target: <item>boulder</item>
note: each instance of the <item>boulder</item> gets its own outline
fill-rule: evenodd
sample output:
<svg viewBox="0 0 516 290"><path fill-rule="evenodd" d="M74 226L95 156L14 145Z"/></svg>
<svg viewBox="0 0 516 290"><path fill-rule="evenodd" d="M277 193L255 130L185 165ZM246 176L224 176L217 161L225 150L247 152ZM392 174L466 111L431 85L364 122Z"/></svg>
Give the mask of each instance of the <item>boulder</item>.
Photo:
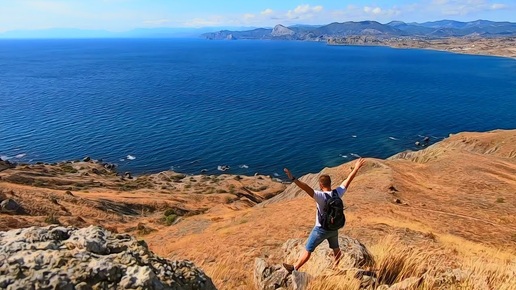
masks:
<svg viewBox="0 0 516 290"><path fill-rule="evenodd" d="M293 290L306 290L309 282L309 275L305 273L297 271L290 273L281 265L269 265L263 258L256 258L254 268L254 281L256 289L263 290L288 289Z"/></svg>
<svg viewBox="0 0 516 290"><path fill-rule="evenodd" d="M307 289L311 276L303 272L295 271L290 274L282 265L269 265L264 259L256 258L254 268L254 279L256 288L260 290L287 289ZM342 252L342 257L338 268L344 272L354 269L355 277L360 280L365 285L369 286L376 284L376 278L374 273L370 274L370 271L364 271L357 268L371 266L374 264L374 259L365 246L355 239L345 236L339 236L339 242ZM323 275L329 269L331 269L334 262L333 251L324 244L317 247L312 254L310 260L301 270L307 270L316 277ZM284 251L283 261L287 262L296 261L303 250L305 243L305 239L291 239L284 243L282 247Z"/></svg>
<svg viewBox="0 0 516 290"><path fill-rule="evenodd" d="M0 212L7 213L16 213L20 212L21 208L21 206L15 201L11 199L6 199L0 202Z"/></svg>
<svg viewBox="0 0 516 290"><path fill-rule="evenodd" d="M0 171L1 171L15 167L15 164L11 163L10 162L6 160L1 160L0 158Z"/></svg>
<svg viewBox="0 0 516 290"><path fill-rule="evenodd" d="M344 235L339 235L339 243L342 253L342 257L340 262L338 268L343 270L351 268L363 268L374 264L374 258L364 245L357 240ZM330 268L334 262L333 251L328 247L326 241L316 248L316 249L312 254L309 262L312 269L310 273L318 275ZM286 262L295 261L298 259L305 246L306 239L291 239L283 244L282 249L284 250ZM304 266L305 268L308 264Z"/></svg>
<svg viewBox="0 0 516 290"><path fill-rule="evenodd" d="M190 261L184 260L169 260L158 257L150 251L144 241L139 241L127 234L113 234L103 228L92 226L80 229L53 225L46 227L33 227L0 232L0 289L146 289L170 289L207 290L216 289L210 278Z"/></svg>
<svg viewBox="0 0 516 290"><path fill-rule="evenodd" d="M85 162L90 162L91 160L92 159L88 156L84 157L82 161Z"/></svg>

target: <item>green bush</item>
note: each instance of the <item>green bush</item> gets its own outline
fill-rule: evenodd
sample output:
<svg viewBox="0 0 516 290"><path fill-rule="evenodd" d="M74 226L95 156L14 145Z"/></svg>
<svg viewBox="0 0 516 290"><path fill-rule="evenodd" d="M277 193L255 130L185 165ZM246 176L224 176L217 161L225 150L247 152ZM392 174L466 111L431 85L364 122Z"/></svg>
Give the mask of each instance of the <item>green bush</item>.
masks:
<svg viewBox="0 0 516 290"><path fill-rule="evenodd" d="M171 208L170 208L166 210L165 210L164 214L165 218L166 216L175 215L176 211L175 213L175 209Z"/></svg>
<svg viewBox="0 0 516 290"><path fill-rule="evenodd" d="M164 221L167 226L169 226L173 224L177 218L177 215L173 214L166 216Z"/></svg>
<svg viewBox="0 0 516 290"><path fill-rule="evenodd" d="M49 224L57 224L59 225L60 223L58 219L54 214L51 214L45 218L45 222Z"/></svg>

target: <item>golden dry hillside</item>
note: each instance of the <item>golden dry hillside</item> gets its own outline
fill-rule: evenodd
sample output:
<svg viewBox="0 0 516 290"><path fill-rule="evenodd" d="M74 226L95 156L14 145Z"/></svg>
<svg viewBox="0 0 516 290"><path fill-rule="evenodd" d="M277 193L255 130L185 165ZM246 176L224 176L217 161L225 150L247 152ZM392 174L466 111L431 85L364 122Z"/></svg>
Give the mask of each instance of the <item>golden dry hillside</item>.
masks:
<svg viewBox="0 0 516 290"><path fill-rule="evenodd" d="M253 262L256 257L264 257L272 262L283 262L282 244L290 238L306 238L314 224L315 203L294 185L286 185L265 176L185 176L171 172L126 179L108 170L93 174L103 169L101 164L90 161L49 165L25 165L0 171L0 187L5 198L11 198L20 204L24 211L17 214L0 213L0 230L56 222L75 225L99 224L115 231L139 234L158 255L192 260L210 275L219 289L253 289ZM427 270L460 269L473 273L465 285L457 284L457 289L476 289L472 284L481 284L478 289L511 289L513 281L505 273L516 273L516 130L497 130L493 132L456 134L421 151L400 153L386 160L368 158L365 165L359 172L345 196L347 223L341 233L358 239L370 249L379 261L389 261L401 255L411 266L416 261ZM352 169L351 162L332 168L325 168L321 172L331 176L336 187ZM309 289L354 289L342 284L327 284L315 281ZM319 173L300 178L316 188ZM307 272L311 268L310 261L306 266Z"/></svg>
<svg viewBox="0 0 516 290"><path fill-rule="evenodd" d="M418 152L400 154L387 160L367 159L366 166L362 168L345 196L347 224L342 233L358 239L370 247L378 250L377 255L382 256L386 247L393 254L416 248L423 253L434 253L430 256L443 267L453 268L486 258L493 265L507 265L516 271L516 130L506 131L499 130L486 133L464 133L458 134ZM290 185L285 192L255 207L239 211L215 209L158 232L146 238L150 246L161 255L189 258L200 264L213 275L221 289L252 289L252 270L254 258L260 255L278 263L282 254L281 245L290 238L306 238L314 223L315 209L314 202L294 185ZM326 168L320 172L330 174L336 187L351 170L352 162L333 168ZM301 179L315 187L318 174L310 174Z"/></svg>

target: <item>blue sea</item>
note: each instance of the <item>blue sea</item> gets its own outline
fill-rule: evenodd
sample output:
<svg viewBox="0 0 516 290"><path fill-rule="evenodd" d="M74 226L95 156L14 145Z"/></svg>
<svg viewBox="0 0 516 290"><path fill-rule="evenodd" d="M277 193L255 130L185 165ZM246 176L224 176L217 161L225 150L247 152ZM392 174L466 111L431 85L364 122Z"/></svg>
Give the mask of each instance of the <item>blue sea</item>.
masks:
<svg viewBox="0 0 516 290"><path fill-rule="evenodd" d="M463 55L428 50L394 49L383 47L329 46L323 43L276 41L212 41L196 39L107 39L100 40L0 40L0 156L15 162L49 162L80 159L85 156L118 164L120 170L141 174L173 169L179 172L195 174L206 168L208 174L222 173L216 168L222 164L231 167L226 173L251 175L257 172L283 177L282 167L290 167L297 176L353 160L357 156L385 158L404 150L418 150L414 143L429 135L432 143L458 132L516 128L516 60L507 58Z"/></svg>

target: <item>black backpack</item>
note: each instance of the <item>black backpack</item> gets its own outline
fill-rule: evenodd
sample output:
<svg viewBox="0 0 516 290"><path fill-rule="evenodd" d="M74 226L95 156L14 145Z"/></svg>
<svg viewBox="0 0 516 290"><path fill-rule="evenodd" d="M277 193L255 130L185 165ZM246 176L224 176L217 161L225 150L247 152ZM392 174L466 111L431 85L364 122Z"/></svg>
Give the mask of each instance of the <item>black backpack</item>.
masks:
<svg viewBox="0 0 516 290"><path fill-rule="evenodd" d="M323 229L332 231L337 230L341 228L345 225L344 204L342 200L339 196L336 190L332 190L332 196L326 199L325 207L320 217L321 225Z"/></svg>

